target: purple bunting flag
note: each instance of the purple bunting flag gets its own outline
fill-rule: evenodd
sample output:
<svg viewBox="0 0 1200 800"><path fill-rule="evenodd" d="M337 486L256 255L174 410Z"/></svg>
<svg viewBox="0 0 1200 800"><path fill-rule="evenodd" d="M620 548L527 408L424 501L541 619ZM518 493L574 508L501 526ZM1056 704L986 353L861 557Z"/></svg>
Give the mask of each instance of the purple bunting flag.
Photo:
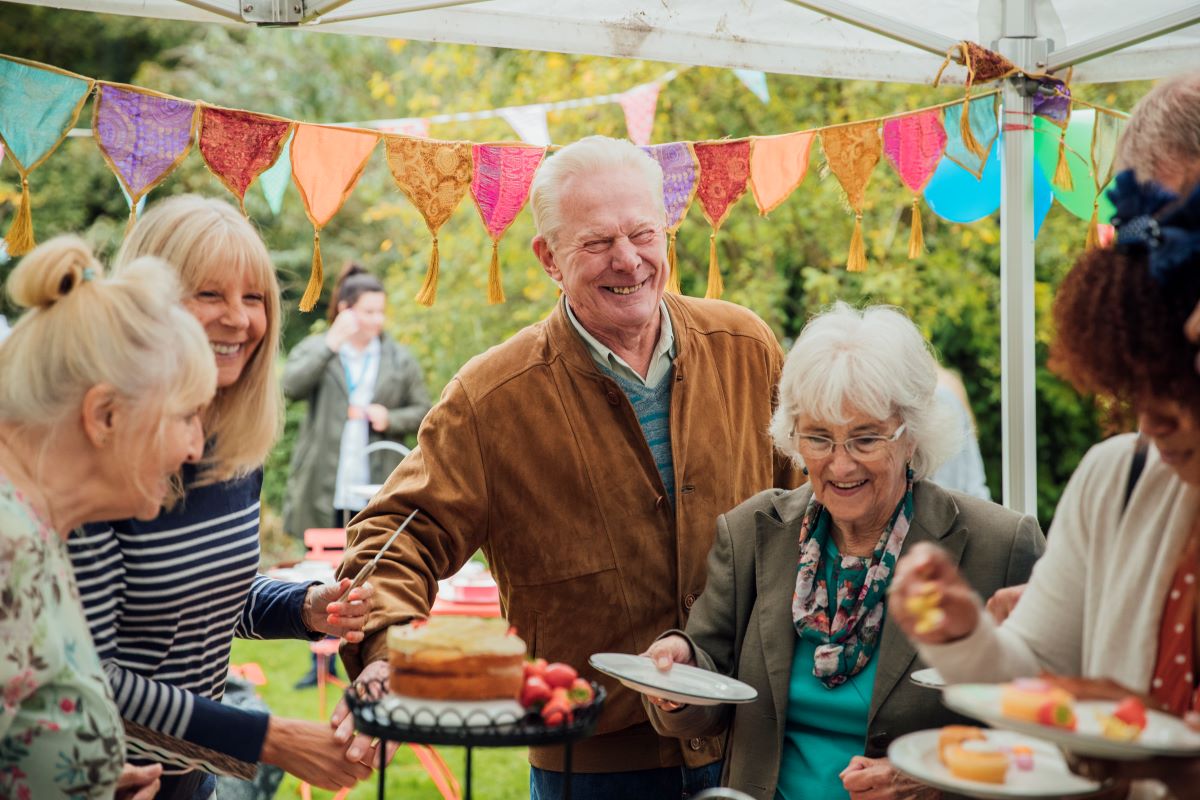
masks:
<svg viewBox="0 0 1200 800"><path fill-rule="evenodd" d="M107 84L100 84L93 121L95 139L105 158L136 206L138 200L162 181L182 160L190 148L194 129L195 103Z"/></svg>

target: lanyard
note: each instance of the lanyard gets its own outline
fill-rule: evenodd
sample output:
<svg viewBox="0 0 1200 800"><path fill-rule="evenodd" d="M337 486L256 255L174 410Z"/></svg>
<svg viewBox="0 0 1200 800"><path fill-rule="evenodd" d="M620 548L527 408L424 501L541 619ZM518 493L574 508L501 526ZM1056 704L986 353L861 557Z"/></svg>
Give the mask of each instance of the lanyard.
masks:
<svg viewBox="0 0 1200 800"><path fill-rule="evenodd" d="M352 398L358 386L360 385L370 369L373 358L373 354L369 347L363 354L362 365L358 373L357 377L352 377L347 359L344 355L340 358L343 368L344 374L348 389L348 395Z"/></svg>

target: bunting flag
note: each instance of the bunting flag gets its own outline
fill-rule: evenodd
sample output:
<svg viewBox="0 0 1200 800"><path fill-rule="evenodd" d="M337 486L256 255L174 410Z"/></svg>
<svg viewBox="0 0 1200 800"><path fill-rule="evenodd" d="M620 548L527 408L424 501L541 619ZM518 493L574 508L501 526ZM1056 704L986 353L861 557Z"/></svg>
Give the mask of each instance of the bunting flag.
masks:
<svg viewBox="0 0 1200 800"><path fill-rule="evenodd" d="M136 220L138 201L168 176L182 161L190 149L195 125L196 104L134 87L125 87L101 82L97 95L96 106L93 113L93 133L102 154L131 201L130 225Z"/></svg>
<svg viewBox="0 0 1200 800"><path fill-rule="evenodd" d="M978 98L970 104L953 104L944 108L943 123L947 139L945 149L946 157L965 169L978 179L982 177L984 167L993 142L999 133L996 111L996 96L989 98ZM965 144L962 137L963 128L971 130L973 139L985 148L985 153L981 156ZM964 125L961 118L965 109L969 121Z"/></svg>
<svg viewBox="0 0 1200 800"><path fill-rule="evenodd" d="M630 141L639 145L649 145L656 114L657 102L661 87L661 83L649 83L629 90L618 96L618 102L623 110Z"/></svg>
<svg viewBox="0 0 1200 800"><path fill-rule="evenodd" d="M314 255L308 284L299 306L301 311L311 311L320 297L324 278L320 247L320 231L340 209L353 190L364 170L368 159L380 138L378 134L298 122L291 142L290 155L294 183L299 191L308 217L314 228Z"/></svg>
<svg viewBox="0 0 1200 800"><path fill-rule="evenodd" d="M527 201L532 179L546 152L546 148L514 145L487 145L475 144L473 148L473 174L471 182L471 193L481 218L492 240L492 252L489 270L488 295L489 304L503 303L505 299L499 273L498 243L500 238L514 220Z"/></svg>
<svg viewBox="0 0 1200 800"><path fill-rule="evenodd" d="M723 292L723 282L719 269L716 244L716 235L733 205L746 191L750 173L750 139L695 143L694 149L700 168L700 175L697 194L703 212L713 229L710 235L710 253L708 281L705 298L720 298Z"/></svg>
<svg viewBox="0 0 1200 800"><path fill-rule="evenodd" d="M471 184L472 176L472 145L466 142L449 142L394 136L385 136L386 157L389 168L397 185L422 215L432 237L432 249L427 273L422 286L415 298L419 304L428 307L435 303L439 271L438 231L461 202Z"/></svg>
<svg viewBox="0 0 1200 800"><path fill-rule="evenodd" d="M260 174L258 181L271 213L276 216L280 215L284 195L288 186L292 181L292 177L290 151L293 134L289 133L284 139L281 147L280 154L273 165Z"/></svg>
<svg viewBox="0 0 1200 800"><path fill-rule="evenodd" d="M1113 178L1113 174L1118 142L1126 124L1125 118L1096 110L1090 153L1093 183L1095 191L1085 247L1089 249L1100 245L1099 232L1099 205L1102 193Z"/></svg>
<svg viewBox="0 0 1200 800"><path fill-rule="evenodd" d="M866 267L865 249L861 225L865 191L873 171L880 158L882 146L876 121L827 129L821 132L821 140L829 167L846 193L846 197L855 217L855 225L847 260L847 270L852 271L864 271Z"/></svg>
<svg viewBox="0 0 1200 800"><path fill-rule="evenodd" d="M699 165L691 144L686 141L642 147L658 163L663 172L663 197L666 216L666 232L668 236L668 263L670 272L667 290L677 294L681 292L676 250L676 234L684 219L695 195L698 183Z"/></svg>
<svg viewBox="0 0 1200 800"><path fill-rule="evenodd" d="M763 104L767 104L770 100L770 96L765 72L756 70L742 69L732 69L735 75Z"/></svg>
<svg viewBox="0 0 1200 800"><path fill-rule="evenodd" d="M512 107L500 109L500 115L513 129L521 140L528 144L544 148L552 144L548 129L546 107L539 105L524 106Z"/></svg>
<svg viewBox="0 0 1200 800"><path fill-rule="evenodd" d="M975 85L1000 80L1020 73L1019 68L1004 56L970 41L961 41L951 47L934 80L933 85L937 86L945 69L952 60L966 67L964 107L971 105L971 91ZM980 159L986 159L989 149L986 143L980 142L974 135L971 125L975 120L969 114L959 116L960 130L960 138L965 148Z"/></svg>
<svg viewBox="0 0 1200 800"><path fill-rule="evenodd" d="M774 136L751 137L750 182L756 204L763 216L774 210L803 182L807 172L811 146L814 136L813 132L799 132Z"/></svg>
<svg viewBox="0 0 1200 800"><path fill-rule="evenodd" d="M940 111L936 110L887 120L883 123L883 145L885 154L907 188L913 193L911 231L909 249L909 259L916 258L924 251L924 243L920 207L920 195L936 170L945 150L947 140Z"/></svg>
<svg viewBox="0 0 1200 800"><path fill-rule="evenodd" d="M64 71L39 66L7 57L0 57L0 142L11 158L20 177L21 191L20 205L5 240L8 254L12 256L23 255L35 247L28 175L49 157L60 144L76 121L95 83L90 79Z"/></svg>
<svg viewBox="0 0 1200 800"><path fill-rule="evenodd" d="M241 211L245 214L245 194L251 183L279 159L283 144L292 128L292 122L242 111L201 105L200 116L199 150L210 171L237 197Z"/></svg>
<svg viewBox="0 0 1200 800"><path fill-rule="evenodd" d="M405 118L387 121L378 125L377 129L384 133L423 138L427 138L430 134L431 120L427 118Z"/></svg>

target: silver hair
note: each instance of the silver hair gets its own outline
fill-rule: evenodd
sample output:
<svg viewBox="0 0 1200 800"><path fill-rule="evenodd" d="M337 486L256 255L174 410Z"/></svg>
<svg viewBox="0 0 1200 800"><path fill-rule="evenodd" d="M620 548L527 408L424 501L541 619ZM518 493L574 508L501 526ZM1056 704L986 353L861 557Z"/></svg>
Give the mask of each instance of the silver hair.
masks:
<svg viewBox="0 0 1200 800"><path fill-rule="evenodd" d="M1117 158L1119 169L1134 169L1139 181L1153 180L1165 184L1182 184L1184 192L1200 178L1200 71L1174 77L1158 84L1136 104L1119 142Z"/></svg>
<svg viewBox="0 0 1200 800"><path fill-rule="evenodd" d="M553 245L561 223L562 193L569 182L576 177L630 168L641 174L664 221L666 216L663 195L663 174L659 165L647 152L627 141L594 134L565 147L546 160L537 171L531 185L530 201L536 232Z"/></svg>
<svg viewBox="0 0 1200 800"><path fill-rule="evenodd" d="M961 445L961 430L953 410L935 400L937 362L930 344L904 312L889 306L871 306L861 310L840 302L813 317L805 326L786 359L780 380L778 404L769 428L777 449L803 467L803 460L790 438L797 415L802 412L831 424L845 424L849 408L881 421L898 414L906 428L905 434L915 445L911 465L916 480L931 476Z"/></svg>

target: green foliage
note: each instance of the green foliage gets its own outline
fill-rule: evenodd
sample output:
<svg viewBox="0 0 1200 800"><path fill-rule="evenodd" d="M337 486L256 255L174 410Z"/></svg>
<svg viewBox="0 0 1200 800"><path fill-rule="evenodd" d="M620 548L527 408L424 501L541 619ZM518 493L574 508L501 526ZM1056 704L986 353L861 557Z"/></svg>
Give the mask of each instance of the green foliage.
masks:
<svg viewBox="0 0 1200 800"><path fill-rule="evenodd" d="M15 12L6 6L0 26L0 50L81 71L96 78L126 80L176 95L318 123L418 116L617 92L660 76L667 64L276 30L169 24L36 9L38 37L29 38L21 25L5 27ZM867 273L851 274L843 269L853 223L836 180L823 173L816 144L808 179L770 218L759 217L749 193L733 208L717 239L727 298L756 310L788 343L812 313L835 300L893 303L909 311L949 365L961 373L971 398L994 497L1000 498L999 215L969 226L947 224L923 208L928 254L912 262L906 258L912 199L885 162L872 175L863 220L869 264ZM436 306L427 310L413 302L428 263L430 238L422 219L395 187L380 152L375 154L352 196L321 236L327 274L351 257L384 276L390 299L390 332L416 352L435 394L467 360L548 313L558 294L528 250L533 228L529 213L522 214L499 245L507 304L488 306L485 293L490 242L468 197L440 232L441 278ZM661 92L654 141L778 133L879 116L956 99L957 90L771 75L772 100L764 106L727 69L687 68ZM1047 525L1059 493L1084 450L1099 437L1095 408L1045 369L1053 290L1084 242L1085 224L1055 206L1037 243L1038 453L1039 516ZM81 231L104 252L111 252L123 232L128 213L116 183L90 140L74 139L33 175L35 225L41 239L62 231ZM286 293L285 345L293 345L324 315L322 306L308 316L294 311L311 262L312 232L295 189L289 189L281 215L273 218L258 188L251 186L246 205L273 253ZM623 112L614 104L551 113L548 124L555 141L566 143L592 133L625 136ZM684 292L704 294L710 227L694 206L678 235ZM150 199L186 191L229 197L194 152ZM285 435L269 462L264 501L276 509L281 499L291 443L302 409L292 406ZM432 133L442 139L512 140L515 136L500 119L436 126ZM1086 87L1081 95L1097 103L1128 109L1146 86ZM11 211L16 186L11 166L0 169L0 201ZM71 55L61 46L73 29L86 31L86 47Z"/></svg>

